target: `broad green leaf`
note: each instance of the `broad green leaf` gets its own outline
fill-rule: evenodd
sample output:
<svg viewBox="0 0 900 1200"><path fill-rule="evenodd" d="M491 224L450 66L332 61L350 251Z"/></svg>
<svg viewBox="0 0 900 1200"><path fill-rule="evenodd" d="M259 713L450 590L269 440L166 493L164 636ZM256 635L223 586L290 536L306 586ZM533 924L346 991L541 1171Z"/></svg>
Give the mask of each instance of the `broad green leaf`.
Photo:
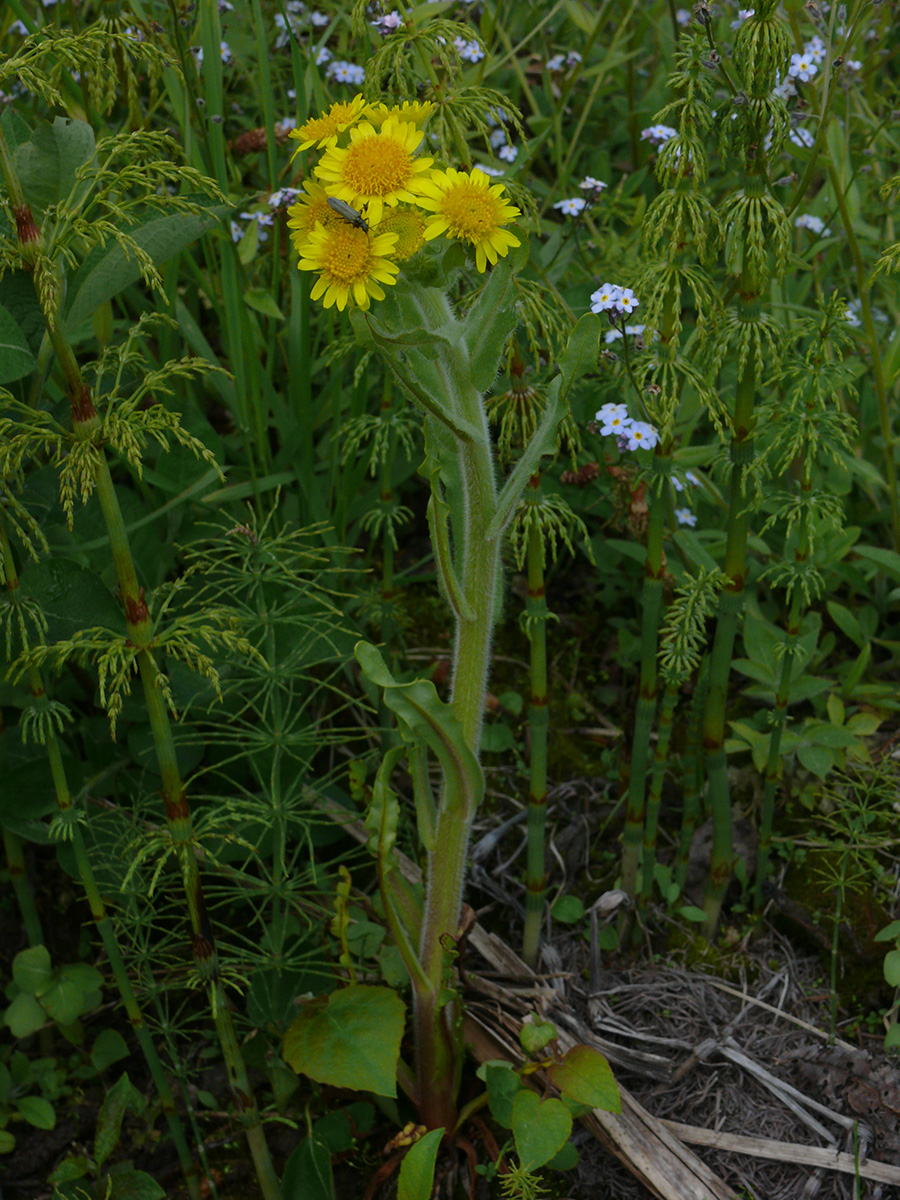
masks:
<svg viewBox="0 0 900 1200"><path fill-rule="evenodd" d="M113 1086L108 1090L99 1110L96 1127L94 1156L98 1165L102 1165L112 1153L119 1139L122 1121L127 1110L131 1108L139 1116L146 1107L146 1099L132 1084L127 1074L123 1073Z"/></svg>
<svg viewBox="0 0 900 1200"><path fill-rule="evenodd" d="M33 274L23 269L6 271L0 281L0 303L10 316L24 338L32 355L36 357L46 333L46 327L38 296L35 291Z"/></svg>
<svg viewBox="0 0 900 1200"><path fill-rule="evenodd" d="M854 614L844 606L829 600L826 605L827 611L830 617L846 636L860 648L864 645L865 640L859 622Z"/></svg>
<svg viewBox="0 0 900 1200"><path fill-rule="evenodd" d="M154 1178L145 1172L136 1170L126 1169L109 1174L113 1184L113 1189L110 1195L110 1200L166 1200L166 1192Z"/></svg>
<svg viewBox="0 0 900 1200"><path fill-rule="evenodd" d="M468 350L471 382L478 391L483 392L490 387L497 375L499 360L508 336L515 329L517 322L516 308L517 292L513 276L519 264L512 253L506 258L500 260L492 270L489 280L464 320L465 339Z"/></svg>
<svg viewBox="0 0 900 1200"><path fill-rule="evenodd" d="M96 1007L101 999L100 984L103 978L86 964L75 964L75 967L84 966L91 975L76 970L72 967L63 968L57 981L41 995L41 1002L51 1017L62 1025L70 1024L82 1015ZM92 976L98 977L96 982Z"/></svg>
<svg viewBox="0 0 900 1200"><path fill-rule="evenodd" d="M6 1154L10 1153L14 1150L16 1142L14 1136L7 1130L0 1130L0 1154Z"/></svg>
<svg viewBox="0 0 900 1200"><path fill-rule="evenodd" d="M800 745L797 751L797 755L801 764L821 779L825 779L835 764L835 757L832 752L823 747L812 745Z"/></svg>
<svg viewBox="0 0 900 1200"><path fill-rule="evenodd" d="M701 907L690 905L681 906L676 913L689 921L696 924L700 924L705 922L707 918L705 911Z"/></svg>
<svg viewBox="0 0 900 1200"><path fill-rule="evenodd" d="M900 1047L900 1022L894 1022L889 1029L883 1043L885 1051Z"/></svg>
<svg viewBox="0 0 900 1200"><path fill-rule="evenodd" d="M13 960L13 980L22 991L34 995L39 995L52 985L55 977L49 952L42 944L20 951Z"/></svg>
<svg viewBox="0 0 900 1200"><path fill-rule="evenodd" d="M44 1097L30 1096L24 1096L16 1102L16 1106L22 1116L28 1123L36 1128L47 1130L54 1129L56 1122L56 1115L52 1106Z"/></svg>
<svg viewBox="0 0 900 1200"><path fill-rule="evenodd" d="M107 1027L98 1035L91 1050L91 1063L98 1072L104 1070L117 1061L129 1056L130 1051L122 1035L116 1030Z"/></svg>
<svg viewBox="0 0 900 1200"><path fill-rule="evenodd" d="M554 1063L547 1069L547 1076L564 1094L580 1103L609 1112L621 1112L621 1101L619 1091L611 1067L602 1053L588 1045L578 1045L571 1048L560 1062Z"/></svg>
<svg viewBox="0 0 900 1200"><path fill-rule="evenodd" d="M900 938L900 920L895 920L878 932L874 937L874 941L878 942L883 941L891 941Z"/></svg>
<svg viewBox="0 0 900 1200"><path fill-rule="evenodd" d="M577 897L573 895L563 895L552 905L551 912L554 920L566 924L574 924L583 918L585 911L583 902Z"/></svg>
<svg viewBox="0 0 900 1200"><path fill-rule="evenodd" d="M335 1200L335 1191L329 1147L314 1135L303 1140L289 1158L285 1168L282 1183L282 1200Z"/></svg>
<svg viewBox="0 0 900 1200"><path fill-rule="evenodd" d="M511 1128L513 1103L515 1097L524 1085L509 1062L501 1061L488 1061L479 1067L477 1074L486 1084L489 1105L492 1115L499 1124L505 1128Z"/></svg>
<svg viewBox="0 0 900 1200"><path fill-rule="evenodd" d="M10 152L31 139L33 130L18 111L10 104L6 104L0 114L0 122Z"/></svg>
<svg viewBox="0 0 900 1200"><path fill-rule="evenodd" d="M557 1154L546 1164L548 1168L555 1170L569 1170L575 1167L579 1160L579 1153L577 1149L571 1142L567 1142Z"/></svg>
<svg viewBox="0 0 900 1200"><path fill-rule="evenodd" d="M852 696L868 666L871 656L871 643L867 641L842 680L842 692L847 699Z"/></svg>
<svg viewBox="0 0 900 1200"><path fill-rule="evenodd" d="M68 1156L52 1170L48 1177L48 1183L61 1183L82 1178L86 1175L93 1173L93 1165L86 1155L77 1154Z"/></svg>
<svg viewBox="0 0 900 1200"><path fill-rule="evenodd" d="M399 996L390 988L354 984L332 994L303 1003L300 1013L291 1024L284 1038L283 1057L293 1069L320 1083L374 1092L384 1096L396 1097L396 1073L405 1019L405 1006Z"/></svg>
<svg viewBox="0 0 900 1200"><path fill-rule="evenodd" d="M274 300L270 291L266 289L256 288L246 289L243 295L244 302L251 308L263 315L279 320L284 320L284 315Z"/></svg>
<svg viewBox="0 0 900 1200"><path fill-rule="evenodd" d="M40 1029L47 1022L47 1014L36 999L28 994L20 993L5 1010L4 1017L5 1022L13 1036L17 1038L26 1037Z"/></svg>
<svg viewBox="0 0 900 1200"><path fill-rule="evenodd" d="M514 1099L512 1117L512 1130L517 1152L522 1166L529 1171L533 1171L549 1162L564 1146L572 1131L572 1115L562 1102L554 1098L542 1100L529 1088L523 1088Z"/></svg>
<svg viewBox="0 0 900 1200"><path fill-rule="evenodd" d="M536 1055L559 1035L555 1025L547 1021L527 1021L522 1025L519 1035L519 1041L526 1053L530 1055Z"/></svg>
<svg viewBox="0 0 900 1200"><path fill-rule="evenodd" d="M878 566L894 579L900 579L900 554L894 551L868 545L857 545L855 549L857 554L861 557L869 560Z"/></svg>
<svg viewBox="0 0 900 1200"><path fill-rule="evenodd" d="M900 987L900 950L896 950L889 951L885 957L883 966L884 976L888 984L894 987Z"/></svg>
<svg viewBox="0 0 900 1200"><path fill-rule="evenodd" d="M397 1200L430 1200L433 1188L435 1164L444 1129L438 1128L431 1131L411 1146L401 1164L398 1181Z"/></svg>
<svg viewBox="0 0 900 1200"><path fill-rule="evenodd" d="M72 281L72 299L65 317L67 331L73 331L80 322L89 319L97 307L140 278L140 269L134 257L128 257L118 243L109 243L90 255ZM171 216L153 217L143 224L130 227L127 231L138 246L146 252L157 266L189 245L217 224L224 209L210 209L209 215L194 215L182 213Z"/></svg>
<svg viewBox="0 0 900 1200"><path fill-rule="evenodd" d="M17 147L13 154L13 161L18 178L28 201L35 210L43 210L55 203L69 199L75 184L75 171L91 160L95 151L95 137L91 125L86 122L58 116L52 123L43 123L37 127L29 140ZM79 185L81 192L91 186L88 179Z"/></svg>
<svg viewBox="0 0 900 1200"><path fill-rule="evenodd" d="M100 626L121 634L126 632L124 613L111 592L97 573L71 560L57 557L44 559L36 563L28 563L22 571L21 582L23 594L35 600L40 606L49 623L48 640L63 640L82 630Z"/></svg>
<svg viewBox="0 0 900 1200"><path fill-rule="evenodd" d="M572 386L583 375L595 370L597 366L599 351L599 339L602 325L599 315L589 312L580 318L571 332L560 361L560 370L563 380L563 400Z"/></svg>
<svg viewBox="0 0 900 1200"><path fill-rule="evenodd" d="M551 383L546 395L546 407L540 424L504 484L497 499L496 514L491 520L485 534L486 539L497 538L512 517L530 477L537 470L542 458L555 453L557 441L557 429L566 414L566 406L561 394L563 375L557 375Z"/></svg>
<svg viewBox="0 0 900 1200"><path fill-rule="evenodd" d="M12 382L30 374L35 368L36 360L18 323L6 307L0 305L0 385Z"/></svg>

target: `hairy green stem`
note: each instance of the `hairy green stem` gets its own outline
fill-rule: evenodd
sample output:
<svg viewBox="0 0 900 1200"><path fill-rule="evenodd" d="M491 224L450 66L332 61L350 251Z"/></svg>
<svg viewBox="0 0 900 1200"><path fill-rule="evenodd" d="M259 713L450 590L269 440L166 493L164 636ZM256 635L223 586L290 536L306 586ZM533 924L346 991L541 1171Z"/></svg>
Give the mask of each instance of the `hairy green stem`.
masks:
<svg viewBox="0 0 900 1200"><path fill-rule="evenodd" d="M527 625L530 649L529 758L529 798L527 826L526 903L522 948L522 956L527 965L536 967L546 892L545 837L547 794L548 688L546 630L548 615L545 592L545 554L543 537L536 521L529 528L527 548ZM540 503L540 474L532 476L527 503Z"/></svg>
<svg viewBox="0 0 900 1200"><path fill-rule="evenodd" d="M452 948L444 939L455 937L458 928L467 848L477 797L441 797L435 847L428 855L426 896L419 959L429 987L416 993L415 1015L419 1082L422 1098L422 1119L429 1128L454 1128L456 1121L456 1099L461 1067L461 1043L458 1006L455 999L446 1000L443 988L445 957ZM480 425L481 438L461 445L458 452L466 521L461 540L461 585L472 610L471 617L461 614L457 619L451 704L469 748L478 757L488 674L496 589L498 585L500 538L485 536L496 509L496 487L481 396L473 396L478 405L463 415Z"/></svg>

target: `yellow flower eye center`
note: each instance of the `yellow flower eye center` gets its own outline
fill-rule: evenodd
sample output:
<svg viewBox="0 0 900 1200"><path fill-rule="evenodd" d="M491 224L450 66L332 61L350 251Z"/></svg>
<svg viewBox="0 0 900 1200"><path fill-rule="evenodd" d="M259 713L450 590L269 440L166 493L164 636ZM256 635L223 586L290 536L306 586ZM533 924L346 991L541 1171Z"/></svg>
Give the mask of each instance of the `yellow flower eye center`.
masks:
<svg viewBox="0 0 900 1200"><path fill-rule="evenodd" d="M372 246L369 234L357 228L345 224L330 227L327 252L321 268L335 280L345 283L351 283L369 273L373 261Z"/></svg>
<svg viewBox="0 0 900 1200"><path fill-rule="evenodd" d="M360 139L353 143L348 150L341 174L344 183L357 194L381 196L406 188L412 172L410 154L404 146L392 138L374 136Z"/></svg>
<svg viewBox="0 0 900 1200"><path fill-rule="evenodd" d="M454 236L479 239L490 233L500 222L499 207L495 198L486 189L475 186L457 186L441 197L438 212L448 223L450 231Z"/></svg>

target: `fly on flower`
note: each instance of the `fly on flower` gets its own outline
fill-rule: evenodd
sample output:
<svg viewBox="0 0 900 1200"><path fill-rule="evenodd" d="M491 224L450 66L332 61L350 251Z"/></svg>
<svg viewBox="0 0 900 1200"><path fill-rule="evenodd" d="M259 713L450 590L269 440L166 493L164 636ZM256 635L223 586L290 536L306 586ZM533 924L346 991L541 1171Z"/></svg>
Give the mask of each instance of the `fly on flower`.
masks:
<svg viewBox="0 0 900 1200"><path fill-rule="evenodd" d="M369 229L368 221L354 208L348 202L336 197L327 197L327 205L349 224L368 233Z"/></svg>

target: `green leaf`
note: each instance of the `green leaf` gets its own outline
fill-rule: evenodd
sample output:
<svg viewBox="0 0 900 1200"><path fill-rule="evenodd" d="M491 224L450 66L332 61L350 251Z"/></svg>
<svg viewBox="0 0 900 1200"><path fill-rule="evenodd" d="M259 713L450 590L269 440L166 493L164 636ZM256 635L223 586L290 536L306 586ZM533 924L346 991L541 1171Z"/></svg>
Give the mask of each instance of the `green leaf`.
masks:
<svg viewBox="0 0 900 1200"><path fill-rule="evenodd" d="M49 1015L61 1025L69 1025L85 1013L93 1009L99 1004L101 997L100 989L95 986L85 986L83 980L77 976L71 977L67 976L64 969L59 978L41 997L41 1002Z"/></svg>
<svg viewBox="0 0 900 1200"><path fill-rule="evenodd" d="M109 1194L111 1200L166 1200L166 1192L152 1176L142 1171L128 1169L115 1171L107 1177L112 1184L112 1188Z"/></svg>
<svg viewBox="0 0 900 1200"><path fill-rule="evenodd" d="M693 923L700 924L706 922L706 914L703 909L693 905L685 905L676 910L678 915Z"/></svg>
<svg viewBox="0 0 900 1200"><path fill-rule="evenodd" d="M304 1139L290 1156L286 1165L282 1182L282 1200L335 1200L335 1192L330 1151L327 1145L314 1135Z"/></svg>
<svg viewBox="0 0 900 1200"><path fill-rule="evenodd" d="M842 691L845 697L850 697L868 667L871 656L871 643L867 641L857 657L851 665L849 670L842 680Z"/></svg>
<svg viewBox="0 0 900 1200"><path fill-rule="evenodd" d="M141 277L138 263L133 256L129 258L118 243L109 243L90 254L72 282L72 299L65 317L66 329L72 332L79 323L88 319L100 304L116 295ZM137 245L146 252L157 266L188 246L217 224L224 209L210 209L210 215L179 214L152 218L142 225L135 225L127 230Z"/></svg>
<svg viewBox="0 0 900 1200"><path fill-rule="evenodd" d="M18 323L6 307L0 305L0 384L6 384L27 376L33 371L36 365L36 360Z"/></svg>
<svg viewBox="0 0 900 1200"><path fill-rule="evenodd" d="M81 1154L67 1156L48 1176L48 1183L61 1183L82 1178L86 1175L93 1172L93 1165L88 1157Z"/></svg>
<svg viewBox="0 0 900 1200"><path fill-rule="evenodd" d="M561 396L563 376L559 374L551 383L546 396L546 407L540 424L504 484L498 497L495 515L491 520L485 533L485 538L489 540L499 535L512 517L529 479L538 468L541 458L555 453L558 427L566 414L566 406Z"/></svg>
<svg viewBox="0 0 900 1200"><path fill-rule="evenodd" d="M578 1164L579 1158L579 1153L577 1149L571 1142L567 1142L557 1154L546 1164L548 1168L556 1170L569 1170L574 1168Z"/></svg>
<svg viewBox="0 0 900 1200"><path fill-rule="evenodd" d="M874 937L874 941L878 942L883 941L893 941L900 937L900 920L895 920L878 932Z"/></svg>
<svg viewBox="0 0 900 1200"><path fill-rule="evenodd" d="M97 573L71 560L56 557L27 564L21 575L22 593L39 604L49 622L48 641L64 640L83 630L99 626L122 634L126 632L124 613L109 589Z"/></svg>
<svg viewBox="0 0 900 1200"><path fill-rule="evenodd" d="M401 1163L398 1182L397 1200L430 1200L432 1193L436 1158L444 1131L442 1127L430 1131L423 1137L412 1145Z"/></svg>
<svg viewBox="0 0 900 1200"><path fill-rule="evenodd" d="M583 903L579 898L573 895L564 895L555 901L551 909L553 919L564 924L575 924L583 918L585 911Z"/></svg>
<svg viewBox="0 0 900 1200"><path fill-rule="evenodd" d="M829 600L826 605L829 616L845 635L859 648L863 647L865 640L859 622L854 614L844 606Z"/></svg>
<svg viewBox="0 0 900 1200"><path fill-rule="evenodd" d="M0 1154L5 1154L10 1153L14 1150L16 1142L14 1136L6 1130L0 1130Z"/></svg>
<svg viewBox="0 0 900 1200"><path fill-rule="evenodd" d="M514 1099L523 1086L519 1076L508 1062L500 1060L483 1063L479 1068L477 1074L486 1084L489 1106L494 1119L505 1128L511 1128Z"/></svg>
<svg viewBox="0 0 900 1200"><path fill-rule="evenodd" d="M300 1013L291 1024L284 1038L283 1057L296 1072L305 1074L317 1082L342 1087L371 1091L384 1096L396 1097L396 1073L405 1020L405 1005L392 989L366 985L351 985L329 996L323 996L304 1003Z"/></svg>
<svg viewBox="0 0 900 1200"><path fill-rule="evenodd" d="M536 1055L559 1035L555 1025L547 1021L526 1021L520 1029L519 1038L520 1043L527 1054Z"/></svg>
<svg viewBox="0 0 900 1200"><path fill-rule="evenodd" d="M888 952L885 957L883 966L884 976L888 984L894 987L900 987L900 950L895 949Z"/></svg>
<svg viewBox="0 0 900 1200"><path fill-rule="evenodd" d="M26 1037L40 1029L47 1022L47 1014L37 1000L32 996L21 992L7 1008L4 1014L4 1020L14 1037L19 1038Z"/></svg>
<svg viewBox="0 0 900 1200"><path fill-rule="evenodd" d="M480 746L482 753L505 753L514 749L516 744L515 735L508 725L502 722L492 725L483 725L481 733Z"/></svg>
<svg viewBox="0 0 900 1200"><path fill-rule="evenodd" d="M578 320L569 337L560 361L560 369L563 380L563 401L573 384L584 375L596 370L599 352L599 341L602 324L599 314L589 313L585 314Z"/></svg>
<svg viewBox="0 0 900 1200"><path fill-rule="evenodd" d="M894 1022L890 1027L885 1037L883 1044L885 1051L900 1047L900 1022Z"/></svg>
<svg viewBox="0 0 900 1200"><path fill-rule="evenodd" d="M515 1096L512 1115L512 1130L517 1152L522 1166L529 1171L533 1171L549 1162L562 1148L572 1132L572 1115L562 1102L554 1098L542 1100L529 1088L524 1088Z"/></svg>
<svg viewBox="0 0 900 1200"><path fill-rule="evenodd" d="M243 295L244 302L251 308L264 315L277 320L285 320L284 315L274 300L270 291L262 288L251 288L246 290Z"/></svg>
<svg viewBox="0 0 900 1200"><path fill-rule="evenodd" d="M123 1117L129 1108L139 1115L146 1107L146 1099L132 1084L127 1074L123 1073L106 1094L99 1111L96 1125L94 1157L98 1165L102 1165L112 1153L119 1139Z"/></svg>
<svg viewBox="0 0 900 1200"><path fill-rule="evenodd" d="M509 256L498 262L491 272L490 279L464 320L465 339L469 355L470 375L473 386L480 392L487 391L497 375L499 361L508 335L515 329L517 323L516 308L517 291L513 275L518 264Z"/></svg>
<svg viewBox="0 0 900 1200"><path fill-rule="evenodd" d="M13 960L13 979L20 991L34 995L39 995L50 987L54 981L55 977L49 953L42 944L20 951Z"/></svg>
<svg viewBox="0 0 900 1200"><path fill-rule="evenodd" d="M564 1094L579 1103L610 1112L621 1113L621 1101L619 1091L609 1063L602 1053L590 1046L578 1045L571 1048L560 1062L554 1063L547 1069L547 1076Z"/></svg>
<svg viewBox="0 0 900 1200"><path fill-rule="evenodd" d="M75 174L78 168L90 161L95 151L95 137L91 125L86 122L58 116L52 124L43 123L37 127L29 140L16 148L13 155L14 168L27 200L34 209L42 211L52 204L69 199L75 184ZM90 187L90 180L84 180L79 186L81 193Z"/></svg>
<svg viewBox="0 0 900 1200"><path fill-rule="evenodd" d="M857 554L861 557L875 563L893 578L900 581L900 554L894 551L867 545L857 545L855 549Z"/></svg>
<svg viewBox="0 0 900 1200"><path fill-rule="evenodd" d="M113 1029L104 1029L97 1037L91 1050L91 1062L96 1071L103 1071L117 1061L129 1056L130 1051L124 1039L118 1031Z"/></svg>
<svg viewBox="0 0 900 1200"><path fill-rule="evenodd" d="M447 804L451 810L458 805L474 809L479 804L484 792L484 778L480 764L468 746L461 727L450 705L441 701L432 682L422 679L399 685L394 679L379 651L371 644L361 641L355 645L354 653L366 678L383 690L384 704L396 713L406 731L404 735L425 743L441 763L447 783Z"/></svg>
<svg viewBox="0 0 900 1200"><path fill-rule="evenodd" d="M815 745L802 744L798 747L797 756L801 764L821 779L825 779L835 764L835 758L833 753L824 747Z"/></svg>
<svg viewBox="0 0 900 1200"><path fill-rule="evenodd" d="M32 1096L25 1096L17 1101L16 1105L20 1114L28 1123L36 1128L47 1130L54 1129L56 1122L56 1115L50 1102L42 1097Z"/></svg>

